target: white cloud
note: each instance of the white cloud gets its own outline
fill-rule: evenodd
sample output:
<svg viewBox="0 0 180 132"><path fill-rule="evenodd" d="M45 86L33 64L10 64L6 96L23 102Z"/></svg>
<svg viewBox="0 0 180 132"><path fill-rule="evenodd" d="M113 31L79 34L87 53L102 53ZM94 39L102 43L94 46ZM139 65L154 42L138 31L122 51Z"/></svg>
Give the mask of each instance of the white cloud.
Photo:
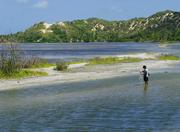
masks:
<svg viewBox="0 0 180 132"><path fill-rule="evenodd" d="M28 0L17 0L17 2L22 3L28 3L30 1Z"/></svg>
<svg viewBox="0 0 180 132"><path fill-rule="evenodd" d="M47 8L48 6L48 1L44 0L45 1L40 1L33 5L35 6L32 7L39 8Z"/></svg>

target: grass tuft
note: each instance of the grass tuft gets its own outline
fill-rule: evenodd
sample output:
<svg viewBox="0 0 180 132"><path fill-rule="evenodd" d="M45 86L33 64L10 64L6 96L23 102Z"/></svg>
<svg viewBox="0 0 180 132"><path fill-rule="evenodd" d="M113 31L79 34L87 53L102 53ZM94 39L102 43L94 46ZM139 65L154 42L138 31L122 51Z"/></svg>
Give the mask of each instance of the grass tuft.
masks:
<svg viewBox="0 0 180 132"><path fill-rule="evenodd" d="M31 59L26 59L24 60L22 65L24 69L25 68L47 68L55 65L53 64L48 63L48 61L44 59L38 58L29 58Z"/></svg>
<svg viewBox="0 0 180 132"><path fill-rule="evenodd" d="M161 57L160 55L158 59L161 60L180 60L180 57L172 55L162 55Z"/></svg>
<svg viewBox="0 0 180 132"><path fill-rule="evenodd" d="M121 58L117 57L113 57L101 58L97 57L89 60L89 65L94 65L105 64L109 64L124 63L128 63L139 62L143 60L144 59L136 58L123 57Z"/></svg>
<svg viewBox="0 0 180 132"><path fill-rule="evenodd" d="M46 76L49 74L45 72L36 71L22 70L21 71L15 72L9 75L5 74L2 73L4 72L0 72L0 79L19 79L28 77L41 76Z"/></svg>

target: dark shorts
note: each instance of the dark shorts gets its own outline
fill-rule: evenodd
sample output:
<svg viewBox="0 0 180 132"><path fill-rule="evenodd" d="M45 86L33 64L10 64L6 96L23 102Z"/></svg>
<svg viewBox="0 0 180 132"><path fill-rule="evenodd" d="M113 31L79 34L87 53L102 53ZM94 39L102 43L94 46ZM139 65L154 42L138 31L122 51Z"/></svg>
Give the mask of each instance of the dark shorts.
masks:
<svg viewBox="0 0 180 132"><path fill-rule="evenodd" d="M144 77L144 81L147 82L149 81L149 78L148 77Z"/></svg>

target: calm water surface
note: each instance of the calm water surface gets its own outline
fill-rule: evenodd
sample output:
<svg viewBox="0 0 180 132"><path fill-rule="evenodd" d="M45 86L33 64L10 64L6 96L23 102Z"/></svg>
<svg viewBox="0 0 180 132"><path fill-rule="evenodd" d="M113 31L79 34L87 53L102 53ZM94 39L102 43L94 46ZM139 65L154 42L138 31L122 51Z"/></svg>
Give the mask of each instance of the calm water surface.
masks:
<svg viewBox="0 0 180 132"><path fill-rule="evenodd" d="M53 85L37 87L22 90L12 90L0 92L0 127L1 131L17 131L19 132L24 131L24 132L39 131L103 131L107 132L124 130L141 131L149 130L164 131L176 131L180 130L180 87L179 79L180 75L179 73L161 73L157 74L153 74L148 88L144 88L144 86L140 80L138 80L138 76L124 77L94 81L73 83L69 84Z"/></svg>
<svg viewBox="0 0 180 132"><path fill-rule="evenodd" d="M33 56L43 58L50 60L59 60L57 59L69 60L85 58L90 58L99 56L110 55L122 55L136 53L143 53L147 52L147 53L151 52L156 53L167 53L171 54L180 55L179 48L180 50L180 44L171 44L164 48L160 47L158 43L130 43L126 42L128 43L90 43L70 44L20 44L20 49L24 51L23 52L24 56ZM1 50L1 45L0 48Z"/></svg>

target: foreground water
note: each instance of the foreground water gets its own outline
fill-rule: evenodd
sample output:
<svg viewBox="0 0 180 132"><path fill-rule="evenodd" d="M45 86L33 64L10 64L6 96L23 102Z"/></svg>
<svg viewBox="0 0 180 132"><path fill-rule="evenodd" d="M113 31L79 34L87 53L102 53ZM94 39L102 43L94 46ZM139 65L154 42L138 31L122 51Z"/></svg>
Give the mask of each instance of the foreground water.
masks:
<svg viewBox="0 0 180 132"><path fill-rule="evenodd" d="M148 88L145 88L138 76L120 77L109 79L75 83L54 85L36 87L25 89L4 91L0 92L0 131L19 131L17 132L45 131L101 131L105 132L129 130L136 131L150 131L154 130L159 131L176 131L180 130L180 95L180 82L179 84L180 73L166 73L152 74L150 83Z"/></svg>

